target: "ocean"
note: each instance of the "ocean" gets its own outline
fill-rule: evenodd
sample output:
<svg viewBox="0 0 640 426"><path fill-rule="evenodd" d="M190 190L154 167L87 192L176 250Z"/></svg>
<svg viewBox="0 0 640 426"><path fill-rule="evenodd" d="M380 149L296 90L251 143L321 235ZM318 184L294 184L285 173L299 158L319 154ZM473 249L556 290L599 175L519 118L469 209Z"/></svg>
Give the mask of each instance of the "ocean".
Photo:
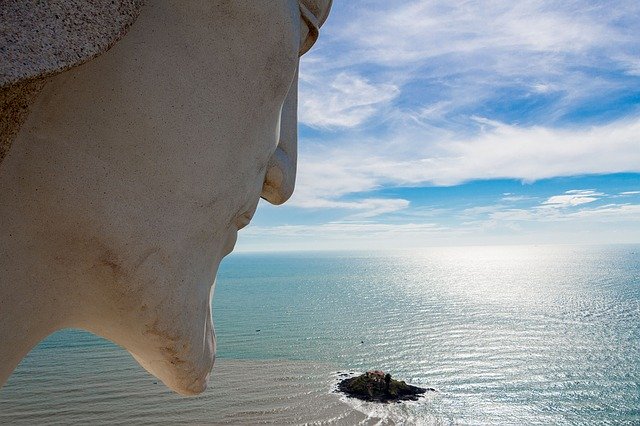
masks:
<svg viewBox="0 0 640 426"><path fill-rule="evenodd" d="M210 388L198 397L187 398L174 395L137 365L124 350L103 339L79 330L62 330L43 341L23 361L0 392L0 424L376 424L551 425L640 424L640 245L606 246L461 247L373 253L321 252L257 254L232 254L221 264L212 307L219 350ZM409 383L437 389L416 402L380 405L347 399L333 391L341 372L361 372L380 368Z"/></svg>

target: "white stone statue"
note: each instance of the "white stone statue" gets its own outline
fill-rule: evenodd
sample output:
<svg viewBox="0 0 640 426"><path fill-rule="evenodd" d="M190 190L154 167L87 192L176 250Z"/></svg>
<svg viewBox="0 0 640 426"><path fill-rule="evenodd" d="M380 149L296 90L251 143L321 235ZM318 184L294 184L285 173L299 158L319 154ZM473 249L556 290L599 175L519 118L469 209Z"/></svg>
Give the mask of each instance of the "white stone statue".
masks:
<svg viewBox="0 0 640 426"><path fill-rule="evenodd" d="M23 358L42 338L64 327L84 328L126 348L142 366L179 394L198 394L205 389L214 360L215 344L210 314L210 301L219 261L234 248L237 231L249 223L260 197L279 205L293 192L296 165L298 57L312 46L329 11L332 0L148 0L144 5L138 0L25 0L0 3L0 386Z"/></svg>

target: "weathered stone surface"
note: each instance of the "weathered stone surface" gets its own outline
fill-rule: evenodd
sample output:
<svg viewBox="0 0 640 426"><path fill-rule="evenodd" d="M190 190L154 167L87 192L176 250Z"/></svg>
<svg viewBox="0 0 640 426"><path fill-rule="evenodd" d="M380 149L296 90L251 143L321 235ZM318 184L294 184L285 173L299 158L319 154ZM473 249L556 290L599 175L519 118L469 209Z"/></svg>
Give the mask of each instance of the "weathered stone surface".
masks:
<svg viewBox="0 0 640 426"><path fill-rule="evenodd" d="M312 45L330 6L331 0L271 1L242 0L148 1L138 10L139 1L0 0L0 87L7 89L0 94L0 154L9 151L0 164L0 385L4 383L18 363L43 337L64 327L83 328L113 341L128 350L140 364L175 391L192 396L205 390L216 351L209 304L219 263L234 247L238 231L249 223L261 196L274 203L284 202L293 192L297 146L297 73L300 55Z"/></svg>
<svg viewBox="0 0 640 426"><path fill-rule="evenodd" d="M3 88L0 88L0 164L9 151L12 142L28 115L29 111L29 107L44 85L45 81L42 79L32 79Z"/></svg>
<svg viewBox="0 0 640 426"><path fill-rule="evenodd" d="M22 0L0 2L0 79L0 88L24 81L51 75L81 64L106 51L120 39L138 16L143 0Z"/></svg>
<svg viewBox="0 0 640 426"><path fill-rule="evenodd" d="M138 16L143 0L117 0L112 1L88 0L22 0L0 2L0 164L8 152L14 139L29 113L30 107L48 77L82 64L105 52L121 38Z"/></svg>

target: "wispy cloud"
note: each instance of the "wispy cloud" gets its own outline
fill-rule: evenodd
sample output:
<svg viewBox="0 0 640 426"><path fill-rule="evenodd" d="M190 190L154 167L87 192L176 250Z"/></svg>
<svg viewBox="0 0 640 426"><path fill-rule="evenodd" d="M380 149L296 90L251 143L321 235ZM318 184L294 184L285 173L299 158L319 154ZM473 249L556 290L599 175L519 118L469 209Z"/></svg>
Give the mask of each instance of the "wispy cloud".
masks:
<svg viewBox="0 0 640 426"><path fill-rule="evenodd" d="M625 119L605 125L574 129L556 129L539 126L527 127L485 122L486 127L480 134L464 139L431 140L425 135L422 141L416 128L405 135L399 134L387 141L373 140L358 144L343 144L309 153L305 151L301 157L298 188L293 200L330 199L335 200L344 195L368 191L385 186L455 185L474 179L512 178L530 182L551 177L624 172L640 172L640 118L629 120ZM566 202L583 203L602 194L563 194L547 202L550 206Z"/></svg>
<svg viewBox="0 0 640 426"><path fill-rule="evenodd" d="M313 77L301 74L300 121L310 126L317 127L355 127L361 125L378 112L399 94L399 90L395 85L383 83L375 84L358 75L345 72L341 72L327 84L319 85L314 83Z"/></svg>
<svg viewBox="0 0 640 426"><path fill-rule="evenodd" d="M545 206L557 208L571 207L594 202L598 200L606 194L591 190L570 190L565 192L565 194L553 196L549 198L542 203Z"/></svg>
<svg viewBox="0 0 640 426"><path fill-rule="evenodd" d="M491 220L504 221L528 221L551 222L562 222L579 220L604 221L613 221L618 222L629 221L640 222L640 205L636 204L610 204L591 208L585 208L574 211L557 209L534 208L532 209L511 209L495 212L490 215Z"/></svg>
<svg viewBox="0 0 640 426"><path fill-rule="evenodd" d="M504 193L501 199L502 202L511 203L516 203L530 200L533 198L529 196L517 195L509 193Z"/></svg>
<svg viewBox="0 0 640 426"><path fill-rule="evenodd" d="M316 197L307 199L299 197L291 201L291 205L298 207L317 209L336 209L355 210L360 212L350 215L349 218L365 218L372 217L405 209L410 204L408 200L400 199L367 198L353 201L346 201L318 198Z"/></svg>
<svg viewBox="0 0 640 426"><path fill-rule="evenodd" d="M539 204L524 208L511 208L503 205L485 206L489 218L493 221L528 221L559 222L572 220L619 221L640 221L640 204L628 203L613 203L601 204L610 200L619 198L619 194L609 195L593 189L577 189L566 191L562 194L549 197ZM602 205L591 206L597 201ZM637 191L626 191L633 193Z"/></svg>
<svg viewBox="0 0 640 426"><path fill-rule="evenodd" d="M551 1L511 2L504 1L452 3L440 0L404 1L402 5L388 3L388 7L363 8L359 16L344 29L343 36L352 40L361 50L368 60L386 62L392 65L410 61L418 61L452 53L461 54L484 52L492 50L516 50L538 52L580 52L596 46L604 47L608 41L614 40L620 42L627 38L620 31L611 31L611 21L617 18L618 13L610 7L599 6L594 2L586 2L578 9L575 3ZM361 26L364 22L376 31L363 31ZM627 1L625 6L633 6L632 2Z"/></svg>
<svg viewBox="0 0 640 426"><path fill-rule="evenodd" d="M505 102L505 90L512 97L526 99L528 104L537 97L548 104L549 108L530 108L526 115L536 114L547 119L557 119L590 99L618 96L636 81L622 81L621 76L640 77L638 57L640 4L634 0L623 0L616 3L616 7L598 1L570 2L555 0L539 0L527 2L502 1L453 3L442 0L418 0L402 2L374 1L365 5L357 1L337 6L322 43L327 47L316 50L306 61L311 65L303 68L319 87L330 87L336 75L346 70L352 73L356 70L380 82L389 82L401 89L400 99L426 95L421 106L411 102L410 114L426 111L435 103L439 106L441 116L468 112L469 108L481 108L489 102ZM515 120L532 119L524 116ZM308 117L303 106L303 116Z"/></svg>
<svg viewBox="0 0 640 426"><path fill-rule="evenodd" d="M447 228L433 223L416 223L394 224L373 223L361 222L332 222L330 223L315 225L287 225L268 227L253 227L247 228L246 235L258 234L263 235L276 235L282 237L301 236L312 237L310 236L337 237L342 239L357 238L363 239L385 236L395 236L403 234L407 234L411 235L438 232L447 230Z"/></svg>
<svg viewBox="0 0 640 426"><path fill-rule="evenodd" d="M595 188L589 183L550 188L541 180L618 173L640 173L640 1L619 0L614 7L598 0L571 1L555 0L512 1L506 0L452 2L443 0L357 0L335 3L334 10L315 49L303 58L300 77L300 153L297 189L287 206L309 209L315 223L248 228L249 235L290 238L309 236L345 241L383 240L390 244L397 240L430 241L486 232L485 236L503 233L509 238L528 229L534 239L537 229L547 228L550 242L562 230L589 223L603 232L611 223L637 223L639 215L635 186ZM442 203L415 199L407 187L459 186L475 180L514 179L546 190L502 194L501 189L492 200L471 195L463 202L445 197ZM624 232L625 239L640 233ZM292 223L305 222L296 215Z"/></svg>
<svg viewBox="0 0 640 426"><path fill-rule="evenodd" d="M640 204L622 203L612 203L596 206L586 203L564 208L550 208L542 203L526 208L512 208L499 204L466 209L457 213L450 210L429 212L424 218L429 222L384 222L356 220L294 225L262 226L251 226L242 231L243 246L247 249L260 249L267 240L269 247L278 247L284 249L318 249L322 248L361 249L421 247L434 245L501 243L529 243L594 242L629 242L640 237ZM616 234L614 239L609 232L623 222L630 227L627 232ZM453 216L457 218L453 223L443 223ZM584 234L585 229L591 230L588 234Z"/></svg>
<svg viewBox="0 0 640 426"><path fill-rule="evenodd" d="M354 201L355 195L388 186L455 185L474 179L514 178L529 182L553 177L640 171L640 105L619 104L605 116L571 118L598 105L624 98L635 91L640 96L637 53L640 46L640 3L634 0L621 0L615 7L593 0L578 3L557 0L469 2L453 3L442 0L414 0L404 2L370 1L366 5L357 1L337 3L317 49L304 59L301 74L300 120L321 133L312 144L302 131L299 182L292 204L310 208L340 208L340 202L348 213L371 197L363 193L361 201ZM573 202L585 202L588 197L572 197ZM384 202L399 209L398 200ZM372 216L382 209L371 205Z"/></svg>

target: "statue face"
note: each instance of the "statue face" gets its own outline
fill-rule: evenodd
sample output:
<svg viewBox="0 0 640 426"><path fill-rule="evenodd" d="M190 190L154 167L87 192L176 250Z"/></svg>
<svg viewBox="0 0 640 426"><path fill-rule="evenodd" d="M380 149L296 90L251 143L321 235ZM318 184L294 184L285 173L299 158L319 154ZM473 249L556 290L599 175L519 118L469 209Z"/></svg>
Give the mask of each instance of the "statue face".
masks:
<svg viewBox="0 0 640 426"><path fill-rule="evenodd" d="M20 190L6 196L24 208L29 224L24 231L36 235L39 251L52 263L45 286L66 295L58 310L55 327L82 327L122 345L147 369L175 391L193 395L205 390L216 347L210 319L210 299L219 261L233 249L238 230L249 222L261 195L279 204L292 192L295 175L295 117L299 52L309 47L308 36L314 37L313 16L295 0L264 1L246 0L148 2L128 34L108 52L90 62L52 78L39 97L3 166L3 181Z"/></svg>

